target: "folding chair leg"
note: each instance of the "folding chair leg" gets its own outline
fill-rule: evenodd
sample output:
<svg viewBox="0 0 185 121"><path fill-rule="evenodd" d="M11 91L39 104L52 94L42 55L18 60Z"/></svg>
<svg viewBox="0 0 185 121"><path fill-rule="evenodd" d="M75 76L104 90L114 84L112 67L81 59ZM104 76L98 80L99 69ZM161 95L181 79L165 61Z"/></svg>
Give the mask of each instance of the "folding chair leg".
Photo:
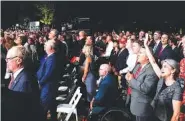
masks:
<svg viewBox="0 0 185 121"><path fill-rule="evenodd" d="M72 114L72 112L70 113L68 113L64 121L69 121L70 118Z"/></svg>
<svg viewBox="0 0 185 121"><path fill-rule="evenodd" d="M62 121L61 114L61 113L60 111L57 115L57 118L60 119L61 117L61 120L59 121Z"/></svg>
<svg viewBox="0 0 185 121"><path fill-rule="evenodd" d="M76 117L76 121L78 121L78 119L77 110L75 108L74 112Z"/></svg>

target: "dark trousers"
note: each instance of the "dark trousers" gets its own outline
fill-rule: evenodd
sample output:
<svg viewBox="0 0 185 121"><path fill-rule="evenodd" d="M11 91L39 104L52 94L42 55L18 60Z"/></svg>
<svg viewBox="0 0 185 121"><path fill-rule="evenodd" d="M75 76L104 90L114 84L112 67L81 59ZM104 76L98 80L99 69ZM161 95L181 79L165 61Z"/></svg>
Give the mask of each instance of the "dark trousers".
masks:
<svg viewBox="0 0 185 121"><path fill-rule="evenodd" d="M152 119L154 118L151 116L136 116L136 121L154 121Z"/></svg>

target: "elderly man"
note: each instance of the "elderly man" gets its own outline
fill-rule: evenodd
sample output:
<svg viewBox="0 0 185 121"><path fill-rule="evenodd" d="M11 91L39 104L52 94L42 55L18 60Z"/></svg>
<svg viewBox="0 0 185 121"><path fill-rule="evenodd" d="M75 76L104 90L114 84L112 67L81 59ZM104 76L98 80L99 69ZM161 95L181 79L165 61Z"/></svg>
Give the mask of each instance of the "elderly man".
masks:
<svg viewBox="0 0 185 121"><path fill-rule="evenodd" d="M55 41L56 52L57 58L60 62L58 66L60 67L60 75L62 75L64 68L66 60L66 56L65 58L66 53L64 52L66 52L64 44L59 40L58 39L59 33L56 29L52 29L49 34L49 38L50 40L48 41L53 40Z"/></svg>
<svg viewBox="0 0 185 121"><path fill-rule="evenodd" d="M45 50L47 54L47 56L45 60L42 64L37 72L37 76L38 82L40 86L41 92L41 97L40 95L41 102L44 112L44 117L47 118L47 113L49 109L51 113L51 115L52 121L56 121L57 114L56 111L56 104L55 100L57 89L57 82L59 78L59 73L60 73L58 65L59 60L58 59L56 55L56 42L53 40L49 40L49 41L45 43Z"/></svg>
<svg viewBox="0 0 185 121"><path fill-rule="evenodd" d="M3 104L2 110L3 114L2 118L6 121L28 121L37 120L38 116L40 115L39 108L39 102L40 104L39 97L39 91L38 84L36 80L36 78L24 69L24 67L26 56L26 51L24 47L22 46L15 46L10 49L7 54L6 60L7 64L7 70L12 73L11 80L8 86L8 90L6 94L5 98L2 104ZM25 112L25 109L29 109L27 110Z"/></svg>
<svg viewBox="0 0 185 121"><path fill-rule="evenodd" d="M101 79L98 83L98 91L96 95L92 100L90 106L90 107L92 110L92 115L97 114L104 110L106 108L112 107L115 103L116 99L118 96L118 84L116 80L114 78L110 73L111 67L107 64L102 64L100 67L99 71L99 75ZM93 120L95 120L94 118Z"/></svg>
<svg viewBox="0 0 185 121"><path fill-rule="evenodd" d="M131 95L131 102L130 109L132 114L136 116L136 121L152 121L151 119L153 111L153 110L150 104L155 94L156 89L158 80L157 76L154 71L152 67L146 54L146 52L145 48L141 48L138 57L138 63L134 69L132 75L130 72L125 76L132 90Z"/></svg>

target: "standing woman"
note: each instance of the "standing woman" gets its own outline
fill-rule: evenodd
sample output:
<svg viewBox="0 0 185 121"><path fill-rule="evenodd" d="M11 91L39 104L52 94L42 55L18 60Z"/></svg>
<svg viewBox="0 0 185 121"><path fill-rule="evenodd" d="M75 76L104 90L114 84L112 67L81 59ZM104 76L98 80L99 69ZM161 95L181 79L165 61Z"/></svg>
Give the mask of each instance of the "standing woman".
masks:
<svg viewBox="0 0 185 121"><path fill-rule="evenodd" d="M185 46L183 49L183 53L184 57L180 62L180 71L179 78L182 78L184 81L185 84ZM180 115L180 121L184 121L185 119L185 111L184 113L185 109L185 90L184 89L183 96L182 107L184 107L182 110L183 111Z"/></svg>
<svg viewBox="0 0 185 121"><path fill-rule="evenodd" d="M178 121L179 116L180 112L181 103L182 99L182 89L179 82L178 83L177 79L179 72L179 67L178 63L174 60L170 59L165 59L162 63L162 67L160 71L160 69L151 53L149 48L147 44L148 42L148 36L146 33L146 38L144 41L144 43L146 50L147 55L152 66L156 74L159 78L156 94L153 101L152 100L152 105L154 109L154 113L156 117L156 120L154 121Z"/></svg>
<svg viewBox="0 0 185 121"><path fill-rule="evenodd" d="M86 86L87 92L87 101L90 102L95 94L96 88L96 79L93 71L95 64L94 66L93 50L92 46L85 45L83 48L82 52L83 52L85 56L85 60L82 67L83 76L82 77L82 82L84 82Z"/></svg>

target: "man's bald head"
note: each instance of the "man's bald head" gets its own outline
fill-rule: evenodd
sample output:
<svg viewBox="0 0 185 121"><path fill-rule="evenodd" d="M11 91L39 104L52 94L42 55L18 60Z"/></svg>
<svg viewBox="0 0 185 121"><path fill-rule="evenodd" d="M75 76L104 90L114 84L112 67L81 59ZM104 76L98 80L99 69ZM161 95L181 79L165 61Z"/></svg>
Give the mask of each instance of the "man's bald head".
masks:
<svg viewBox="0 0 185 121"><path fill-rule="evenodd" d="M103 76L105 76L111 71L111 67L107 64L102 64L100 67L99 72L99 76L105 77Z"/></svg>

